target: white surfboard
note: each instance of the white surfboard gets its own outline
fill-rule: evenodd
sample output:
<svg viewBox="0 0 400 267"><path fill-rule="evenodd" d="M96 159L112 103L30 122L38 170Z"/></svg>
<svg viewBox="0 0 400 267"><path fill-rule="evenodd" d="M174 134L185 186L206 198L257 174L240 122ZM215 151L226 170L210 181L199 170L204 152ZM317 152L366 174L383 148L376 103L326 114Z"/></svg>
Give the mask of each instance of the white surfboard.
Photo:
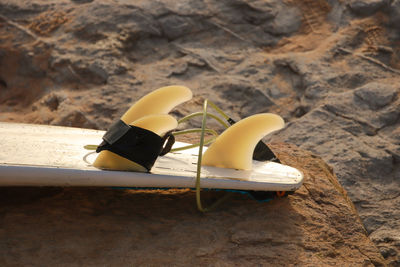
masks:
<svg viewBox="0 0 400 267"><path fill-rule="evenodd" d="M156 187L179 188L194 188L196 178L197 148L169 154L158 158L150 173L119 171L109 171L97 169L91 165L96 157L94 153L86 155L91 152L83 148L88 144L99 144L105 132L95 130L67 127L0 122L0 186L99 186L122 187ZM201 188L248 190L267 191L294 191L301 186L303 179L303 174L298 170L292 167L272 162L265 162L253 161L252 171L247 171L203 166L201 170ZM176 142L174 147L180 147L188 144Z"/></svg>

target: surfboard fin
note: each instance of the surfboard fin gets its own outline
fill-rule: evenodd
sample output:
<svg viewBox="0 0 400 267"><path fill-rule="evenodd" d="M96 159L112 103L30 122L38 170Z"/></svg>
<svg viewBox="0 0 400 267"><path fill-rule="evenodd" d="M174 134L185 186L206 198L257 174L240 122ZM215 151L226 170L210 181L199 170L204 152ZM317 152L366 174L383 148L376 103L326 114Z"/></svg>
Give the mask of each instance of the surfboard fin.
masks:
<svg viewBox="0 0 400 267"><path fill-rule="evenodd" d="M207 150L203 155L202 161L201 165L245 170L252 170L252 163L253 153L260 140L266 135L273 131L281 129L284 125L283 119L279 115L268 113L261 114L257 114L246 118L234 124L223 132Z"/></svg>
<svg viewBox="0 0 400 267"><path fill-rule="evenodd" d="M168 114L172 109L178 105L191 99L192 97L192 93L190 89L184 86L173 85L159 88L144 96L135 103L122 115L121 120L128 124L137 120L147 115L156 114Z"/></svg>
<svg viewBox="0 0 400 267"><path fill-rule="evenodd" d="M192 98L192 93L189 88L182 86L167 86L158 89L146 95L140 99L116 122L112 125L103 137L103 141L97 148L98 156L93 164L96 168L115 170L121 170L143 172L149 172L159 154L166 154L172 146L174 139L171 131L177 127L178 123L173 117L166 114L176 106ZM164 146L167 140L167 144L164 148Z"/></svg>
<svg viewBox="0 0 400 267"><path fill-rule="evenodd" d="M264 161L272 161L280 164L280 161L269 147L261 140L257 144L254 150L253 155L253 160ZM217 116L211 113L206 112L206 116L212 118L218 122L226 128L228 128L237 122L230 117L223 111L211 101L207 100L207 104L213 108L220 116ZM203 116L204 111L202 112L196 112L188 115L180 119L177 123L181 123L195 117ZM188 146L188 149L195 146ZM206 145L211 142L205 142ZM211 129L206 129L207 132ZM202 130L198 128L199 132ZM218 136L218 134L215 135ZM195 145L196 146L199 144Z"/></svg>
<svg viewBox="0 0 400 267"><path fill-rule="evenodd" d="M253 154L253 158L254 160L263 161L272 161L277 163L281 163L277 156L274 153L261 139L257 144L254 150ZM232 119L232 118L228 118L227 121L228 121L231 126L237 122Z"/></svg>

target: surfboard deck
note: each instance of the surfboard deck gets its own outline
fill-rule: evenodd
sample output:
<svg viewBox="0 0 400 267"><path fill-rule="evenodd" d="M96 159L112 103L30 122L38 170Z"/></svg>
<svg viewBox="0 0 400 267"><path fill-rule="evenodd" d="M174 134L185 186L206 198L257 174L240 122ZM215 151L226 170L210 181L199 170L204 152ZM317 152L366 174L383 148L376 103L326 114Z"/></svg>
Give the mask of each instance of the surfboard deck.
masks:
<svg viewBox="0 0 400 267"><path fill-rule="evenodd" d="M194 188L196 178L197 148L168 154L158 158L150 173L100 170L90 165L97 155L83 148L88 144L99 144L105 131L68 127L0 122L0 186L99 186L122 187L155 187L178 188ZM301 186L303 179L303 174L298 170L292 167L272 162L265 162L253 161L253 171L247 171L203 166L201 173L201 188L267 191L294 191ZM174 148L186 145L186 143L176 142Z"/></svg>

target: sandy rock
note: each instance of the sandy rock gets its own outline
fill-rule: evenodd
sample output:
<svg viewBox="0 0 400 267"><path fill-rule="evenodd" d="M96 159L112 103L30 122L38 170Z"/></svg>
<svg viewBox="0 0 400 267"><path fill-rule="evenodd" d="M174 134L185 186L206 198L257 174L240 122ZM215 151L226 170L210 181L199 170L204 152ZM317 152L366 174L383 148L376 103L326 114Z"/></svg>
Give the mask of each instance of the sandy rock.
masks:
<svg viewBox="0 0 400 267"><path fill-rule="evenodd" d="M176 266L199 265L298 265L329 266L340 265L363 266L384 266L384 260L368 237L347 195L323 160L292 145L273 143L272 147L282 161L300 169L305 175L304 185L294 194L265 203L255 201L239 194L234 196L213 212L201 214L195 209L195 193L189 189L173 190L127 190L100 188L84 189L65 188L61 189L1 188L0 214L2 214L0 237L0 246L3 252L0 261L1 265L125 265L172 265ZM208 202L221 197L223 192L204 192L203 199ZM394 253L389 250L383 253Z"/></svg>

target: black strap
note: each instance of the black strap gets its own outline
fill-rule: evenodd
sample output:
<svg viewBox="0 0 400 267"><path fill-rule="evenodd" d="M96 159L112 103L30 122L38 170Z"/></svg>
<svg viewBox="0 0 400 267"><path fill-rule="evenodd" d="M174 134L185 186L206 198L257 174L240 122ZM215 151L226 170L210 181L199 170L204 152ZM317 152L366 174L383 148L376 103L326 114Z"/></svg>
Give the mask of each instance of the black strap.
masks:
<svg viewBox="0 0 400 267"><path fill-rule="evenodd" d="M127 125L121 119L111 125L109 129L103 137L103 142L98 147L96 151L98 153L103 150L107 150L134 162L139 164L144 167L149 171L152 167L158 156L162 153L164 155L169 152L175 140L170 132L163 137L161 137L153 132L136 126ZM167 141L167 146L163 148L165 141Z"/></svg>
<svg viewBox="0 0 400 267"><path fill-rule="evenodd" d="M103 137L103 141L104 139L108 144L112 145L113 144L126 134L131 128L131 126L126 124L126 123L121 120L118 120L111 125Z"/></svg>
<svg viewBox="0 0 400 267"><path fill-rule="evenodd" d="M257 144L253 153L253 158L254 160L263 161L272 161L278 163L280 163L280 161L269 147L261 140L257 143ZM230 117L227 121L232 125L236 122L231 118Z"/></svg>
<svg viewBox="0 0 400 267"><path fill-rule="evenodd" d="M170 130L163 138L163 142L164 144L166 140L167 141L164 147L160 153L160 156L163 156L170 152L174 143L175 143L175 138L171 131Z"/></svg>

